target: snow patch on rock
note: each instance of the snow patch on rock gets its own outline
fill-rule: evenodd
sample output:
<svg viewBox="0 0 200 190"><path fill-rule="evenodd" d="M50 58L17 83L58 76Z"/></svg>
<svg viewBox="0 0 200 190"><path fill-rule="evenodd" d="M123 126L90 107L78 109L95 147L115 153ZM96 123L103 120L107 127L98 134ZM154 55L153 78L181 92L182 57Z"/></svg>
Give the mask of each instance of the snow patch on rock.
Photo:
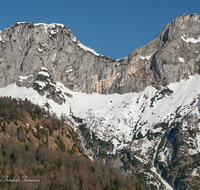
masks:
<svg viewBox="0 0 200 190"><path fill-rule="evenodd" d="M200 37L197 39L191 38L187 38L186 40L185 36L180 37L183 38L181 39L187 43L195 43L195 44L200 42Z"/></svg>

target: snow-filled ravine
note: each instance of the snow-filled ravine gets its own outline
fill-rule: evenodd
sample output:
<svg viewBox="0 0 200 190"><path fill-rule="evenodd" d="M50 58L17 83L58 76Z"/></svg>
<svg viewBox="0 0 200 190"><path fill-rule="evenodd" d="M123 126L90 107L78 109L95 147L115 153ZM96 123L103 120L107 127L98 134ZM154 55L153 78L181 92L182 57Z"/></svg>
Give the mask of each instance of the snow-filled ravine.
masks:
<svg viewBox="0 0 200 190"><path fill-rule="evenodd" d="M166 188L166 190L173 190L173 188L164 180L162 178L160 175L161 174L158 174L155 167L152 167L151 169L152 173L153 171L165 186Z"/></svg>
<svg viewBox="0 0 200 190"><path fill-rule="evenodd" d="M15 84L12 84L0 89L0 96L9 96L16 98L27 99L36 104L43 106L47 103L51 106L50 110L56 113L59 118L63 112L68 116L72 113L75 116L83 119L83 121L90 130L90 131L95 133L97 137L103 140L111 140L114 145L114 153L116 149L120 149L125 147L129 147L135 152L139 151L140 152L136 157L142 161L147 162L149 158L148 151L159 144L160 138L165 131L160 127L155 127L156 124L166 122L170 128L170 124L175 120L180 120L185 115L193 110L198 103L200 91L200 78L199 74L194 76L190 76L188 80L182 80L179 82L170 84L166 87L162 87L158 90L151 86L147 87L140 93L113 94L105 95L95 93L93 94L87 94L78 92L74 92L65 87L62 83L58 82L56 84L56 89L61 90L66 102L61 105L59 105L52 100L46 98L46 95L40 96L36 91L31 88L19 87ZM149 141L145 136L149 131L152 133L160 133L161 135L153 140ZM141 139L137 138L141 134L144 138ZM180 116L176 119L177 113ZM47 74L42 72L39 74ZM70 93L73 96L69 96Z"/></svg>

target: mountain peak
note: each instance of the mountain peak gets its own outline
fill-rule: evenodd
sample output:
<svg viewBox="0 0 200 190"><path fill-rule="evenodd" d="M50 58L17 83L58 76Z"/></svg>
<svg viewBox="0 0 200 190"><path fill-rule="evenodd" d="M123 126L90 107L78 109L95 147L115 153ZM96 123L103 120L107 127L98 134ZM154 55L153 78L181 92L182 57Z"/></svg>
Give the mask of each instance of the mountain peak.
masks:
<svg viewBox="0 0 200 190"><path fill-rule="evenodd" d="M43 66L47 68L56 82L62 82L65 86L74 91L79 91L89 93L95 92L104 94L117 93L138 92L143 90L148 86L152 85L156 87L178 81L190 75L199 74L199 66L197 63L200 58L199 51L200 23L199 14L190 14L186 15L182 15L176 18L163 28L159 35L154 38L150 43L135 50L126 58L118 60L114 60L96 53L93 49L87 47L82 44L76 39L68 28L61 24L48 24L40 23L36 24L30 23L17 23L0 33L0 62L8 76L6 80L0 80L0 86L5 86L15 81L11 76L20 76L26 73L34 73L38 67Z"/></svg>
<svg viewBox="0 0 200 190"><path fill-rule="evenodd" d="M162 39L163 37L165 41L166 32L168 34L171 39L178 37L176 36L184 35L184 34L188 36L196 35L198 33L199 35L200 23L200 15L196 14L183 14L185 15L181 15L172 20L169 24L166 25L160 33L160 38Z"/></svg>
<svg viewBox="0 0 200 190"><path fill-rule="evenodd" d="M59 23L53 23L49 24L43 23L36 23L22 22L17 22L13 25L17 24L20 25L25 25L23 24L27 25L26 24L32 25L33 24L35 26L41 26L41 25L47 28L56 28L54 27L59 26L63 28L67 26L64 25Z"/></svg>
<svg viewBox="0 0 200 190"><path fill-rule="evenodd" d="M11 96L15 98L26 98L35 103L45 107L49 112L55 112L60 118L64 117L63 113L67 115L67 121L77 134L80 139L82 149L93 159L102 160L102 162L110 161L119 168L130 174L134 171L147 177L143 177L143 181L158 176L163 176L176 189L185 189L189 184L189 190L197 179L193 177L200 174L200 116L199 112L200 76L200 20L198 14L192 15L181 15L172 21L151 41L146 45L134 50L128 57L118 60L114 60L98 54L92 50L81 45L68 28L62 25L50 24L17 23L0 33L0 96ZM167 189L161 184L159 178L152 189ZM187 175L183 176L183 170Z"/></svg>

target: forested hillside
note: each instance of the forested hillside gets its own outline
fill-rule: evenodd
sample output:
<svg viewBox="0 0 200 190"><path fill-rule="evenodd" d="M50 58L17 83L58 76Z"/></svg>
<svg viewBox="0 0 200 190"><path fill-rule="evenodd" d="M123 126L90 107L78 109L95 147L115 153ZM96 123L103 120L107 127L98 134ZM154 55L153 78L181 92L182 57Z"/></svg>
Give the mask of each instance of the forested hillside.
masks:
<svg viewBox="0 0 200 190"><path fill-rule="evenodd" d="M0 100L0 121L1 125L0 134L0 158L1 178L0 189L27 190L35 190L58 189L67 190L71 189L75 190L82 189L89 189L93 190L98 189L105 189L109 190L120 189L140 189L141 186L134 176L130 178L119 172L108 163L104 164L101 164L97 161L92 161L85 155L82 152L78 146L79 141L71 127L65 124L66 116L62 115L61 119L56 118L56 114L51 114L43 108L33 104L27 100L23 101L6 97L2 97Z"/></svg>

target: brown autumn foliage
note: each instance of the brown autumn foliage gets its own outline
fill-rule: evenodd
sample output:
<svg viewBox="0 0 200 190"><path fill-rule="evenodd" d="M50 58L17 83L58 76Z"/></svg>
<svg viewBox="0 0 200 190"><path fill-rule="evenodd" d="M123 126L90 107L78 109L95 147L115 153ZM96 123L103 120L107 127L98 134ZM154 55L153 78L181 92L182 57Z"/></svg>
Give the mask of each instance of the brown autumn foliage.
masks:
<svg viewBox="0 0 200 190"><path fill-rule="evenodd" d="M0 179L2 180L0 183L0 189L19 190L48 190L46 189L55 190L77 190L81 189L90 190L105 189L103 190L131 189L135 190L136 177L128 178L123 174L118 171L109 164L102 164L97 161L92 161L80 153L76 155L73 151L67 151L67 149L59 148L57 150L53 149L40 139L39 146L36 146L35 139L39 139L36 132L34 138L27 138L26 131L20 124L21 121L28 122L27 115L33 119L31 120L42 123L44 127L48 127L54 130L61 129L60 126L64 125L65 115L59 120L54 117L50 116L48 112L26 100L24 101L4 97L0 99L0 121L2 129L0 133L1 140L0 145ZM8 134L7 123L15 122L18 126L17 131L13 128L12 130L10 129ZM41 129L40 131L40 136L45 135ZM59 138L57 137L55 141L58 141L58 145L62 147L59 143ZM11 182L8 182L9 179L15 181ZM5 176L8 176L6 181Z"/></svg>

